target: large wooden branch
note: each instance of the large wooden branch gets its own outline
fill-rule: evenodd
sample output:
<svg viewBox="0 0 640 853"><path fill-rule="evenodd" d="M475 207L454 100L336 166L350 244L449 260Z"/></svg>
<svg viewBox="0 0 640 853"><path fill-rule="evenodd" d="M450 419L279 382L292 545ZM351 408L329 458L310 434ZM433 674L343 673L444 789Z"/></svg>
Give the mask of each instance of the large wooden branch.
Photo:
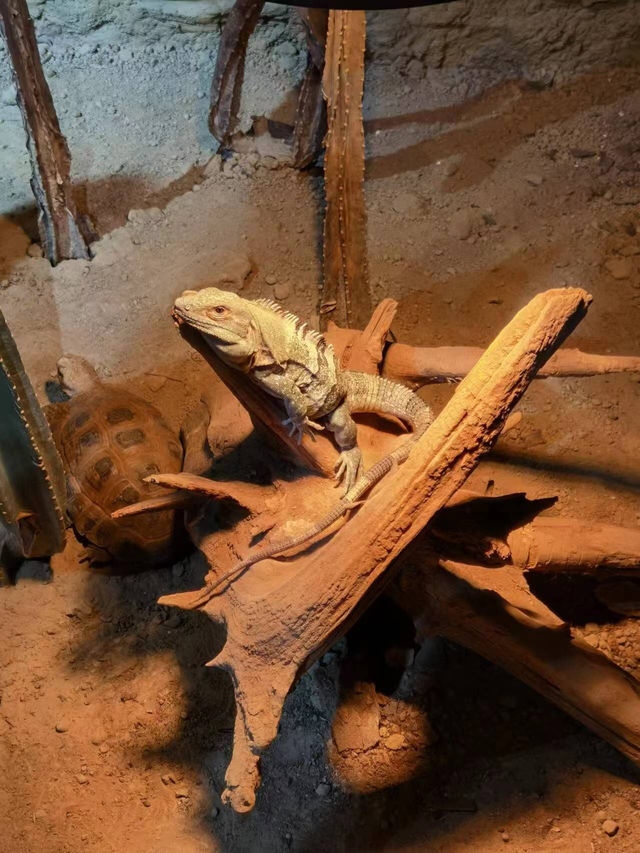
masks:
<svg viewBox="0 0 640 853"><path fill-rule="evenodd" d="M620 526L594 523L570 518L544 517L536 519L531 523L510 533L507 539L511 563L525 570L540 572L587 573L606 578L613 574L640 575L640 531Z"/></svg>
<svg viewBox="0 0 640 853"><path fill-rule="evenodd" d="M383 376L416 389L428 384L458 382L467 375L483 354L482 347L453 346L431 347L415 347L405 344L392 342L387 344L380 360L380 371ZM552 377L582 377L625 372L640 373L640 357L591 354L575 349L563 348L554 354L535 376L536 380ZM331 322L328 325L327 336L337 350L346 352L354 347L358 347L363 333L355 329L344 329ZM388 317L389 327L394 316L392 312Z"/></svg>
<svg viewBox="0 0 640 853"><path fill-rule="evenodd" d="M507 578L501 579L505 590L498 592L481 588L486 569L450 562L440 563L434 555L417 548L410 548L400 560L405 569L393 589L394 599L412 615L421 635L438 634L457 642L507 670L609 742L633 761L640 762L640 696L638 684L606 657L581 641L571 639L568 627L531 595L527 595Z"/></svg>
<svg viewBox="0 0 640 853"><path fill-rule="evenodd" d="M555 504L555 498L528 500L522 493L488 498L461 489L449 504L439 512L430 528L432 547L440 556L467 560L487 566L511 565L525 571L570 574L588 574L602 581L615 576L634 577L640 574L640 532L633 528L589 522L577 518L538 516L539 512Z"/></svg>
<svg viewBox="0 0 640 853"><path fill-rule="evenodd" d="M223 651L212 663L227 668L233 680L238 708L233 756L227 772L224 799L240 812L252 809L259 780L258 759L276 735L284 701L296 678L341 635L388 581L391 562L456 492L482 456L496 440L512 407L520 399L533 375L582 318L591 299L583 290L569 289L541 293L522 310L490 346L410 456L393 477L388 478L349 521L318 547L308 548L291 561L262 561L202 608L213 619L225 622L228 637ZM308 525L336 498L330 499L326 482L316 477L287 483L288 502L283 519L295 519L286 532ZM224 548L219 531L212 535L200 526L198 543L212 567L212 580L222 571L220 556L246 547L250 531L244 531ZM185 593L160 599L163 604L190 606L193 594ZM282 529L265 536L264 543L282 535ZM385 450L381 433L379 452Z"/></svg>
<svg viewBox="0 0 640 853"><path fill-rule="evenodd" d="M63 259L89 258L89 229L82 217L78 215L73 197L70 176L71 159L66 140L61 131L52 98L40 61L33 23L25 0L0 0L0 27L5 37L20 109L25 130L32 171L31 185L38 210L38 223L43 251L53 266Z"/></svg>
<svg viewBox="0 0 640 853"><path fill-rule="evenodd" d="M387 348L383 365L383 375L414 388L429 384L458 381L468 374L481 356L483 349L478 347L415 347L394 343ZM535 377L541 379L552 377L577 377L624 372L640 373L640 357L599 355L582 352L577 349L562 349L556 353Z"/></svg>

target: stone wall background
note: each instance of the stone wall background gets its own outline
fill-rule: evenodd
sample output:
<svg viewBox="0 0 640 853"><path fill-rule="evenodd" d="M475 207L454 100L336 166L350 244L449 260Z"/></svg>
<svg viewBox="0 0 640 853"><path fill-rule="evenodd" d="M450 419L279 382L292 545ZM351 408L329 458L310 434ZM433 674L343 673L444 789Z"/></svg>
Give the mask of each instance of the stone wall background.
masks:
<svg viewBox="0 0 640 853"><path fill-rule="evenodd" d="M207 127L209 91L221 30L232 0L28 0L36 25L39 48L61 124L72 151L74 180L85 188L92 206L125 208L130 198L146 198L184 179L192 168L204 165L218 148ZM443 131L437 116L417 125L411 116L459 104L506 80L524 80L539 86L561 85L596 68L635 65L640 61L640 29L639 0L460 0L439 6L369 13L364 115L367 121L402 115L407 119L385 133L367 127L368 154L384 154ZM268 4L249 45L238 130L247 132L259 115L290 123L306 62L306 48L298 15L287 6ZM25 139L3 44L0 40L0 212L21 216L32 207Z"/></svg>
<svg viewBox="0 0 640 853"><path fill-rule="evenodd" d="M600 65L636 63L640 60L640 17L637 0L458 0L444 5L368 13L368 53L371 60L389 64L400 74L417 79L430 69L461 67L488 70L498 77L522 77L558 82ZM33 0L28 4L39 21L39 31L45 38L69 33L92 38L97 35L126 42L131 37L151 44L179 33L218 34L232 0L48 0ZM297 27L284 27L291 14L288 7L266 4L262 27L272 31L271 48L288 41L298 48Z"/></svg>

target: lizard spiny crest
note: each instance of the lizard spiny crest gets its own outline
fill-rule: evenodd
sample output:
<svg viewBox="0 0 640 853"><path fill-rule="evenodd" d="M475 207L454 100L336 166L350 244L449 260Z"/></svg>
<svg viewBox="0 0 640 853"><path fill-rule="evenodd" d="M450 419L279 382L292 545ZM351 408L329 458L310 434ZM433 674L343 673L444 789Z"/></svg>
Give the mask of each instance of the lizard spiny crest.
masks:
<svg viewBox="0 0 640 853"><path fill-rule="evenodd" d="M328 349L332 349L331 345L328 344L322 334L311 327L292 312L285 309L278 303L266 297L262 297L254 300L254 303L272 311L281 317L288 323L293 325L296 333L301 340L310 341L320 352L324 352Z"/></svg>

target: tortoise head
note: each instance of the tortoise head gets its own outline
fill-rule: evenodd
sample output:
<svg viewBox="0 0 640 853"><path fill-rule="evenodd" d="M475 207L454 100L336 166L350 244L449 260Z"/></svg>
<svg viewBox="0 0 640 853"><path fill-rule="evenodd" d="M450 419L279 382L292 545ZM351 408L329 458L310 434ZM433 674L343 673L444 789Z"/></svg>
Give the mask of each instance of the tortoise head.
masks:
<svg viewBox="0 0 640 853"><path fill-rule="evenodd" d="M58 379L63 390L71 397L76 394L88 391L96 385L99 381L98 375L93 367L82 357L75 355L64 355L58 360L57 365Z"/></svg>

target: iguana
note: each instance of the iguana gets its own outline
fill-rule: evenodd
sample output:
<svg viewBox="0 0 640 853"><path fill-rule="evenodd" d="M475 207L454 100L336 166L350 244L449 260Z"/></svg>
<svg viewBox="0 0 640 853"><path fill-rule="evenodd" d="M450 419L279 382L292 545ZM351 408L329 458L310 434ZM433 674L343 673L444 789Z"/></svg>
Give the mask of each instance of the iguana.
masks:
<svg viewBox="0 0 640 853"><path fill-rule="evenodd" d="M409 388L378 376L341 370L332 348L317 331L310 328L295 315L268 299L247 300L234 293L210 287L199 291L187 290L175 301L173 315L178 324L185 323L198 330L215 353L224 363L246 374L247 378L283 403L286 415L282 422L300 442L304 433L325 428L332 432L341 451L336 468L336 477L344 482L345 492L335 508L303 534L269 545L245 558L233 570L204 589L191 603L191 607L199 607L254 563L303 544L327 528L360 502L360 498L389 472L408 457L413 445L424 433L433 420L430 408ZM394 415L414 430L408 440L361 475L361 452L358 447L356 425L352 417L353 412L372 412Z"/></svg>

